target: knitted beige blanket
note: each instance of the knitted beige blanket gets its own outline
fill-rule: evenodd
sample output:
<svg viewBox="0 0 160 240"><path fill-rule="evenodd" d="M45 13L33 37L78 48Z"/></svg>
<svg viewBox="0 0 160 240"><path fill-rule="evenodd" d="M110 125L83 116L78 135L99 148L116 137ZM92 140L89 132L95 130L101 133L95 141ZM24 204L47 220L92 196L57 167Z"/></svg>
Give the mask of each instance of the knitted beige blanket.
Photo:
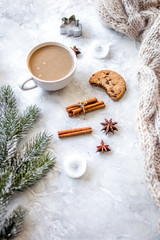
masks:
<svg viewBox="0 0 160 240"><path fill-rule="evenodd" d="M159 11L160 4L160 0L97 0L97 9L105 24L118 31L124 33L130 37L137 40L142 41L138 58L137 71L137 75L141 91L141 97L138 112L138 128L144 153L144 165L147 183L148 183L152 198L160 209L160 9Z"/></svg>

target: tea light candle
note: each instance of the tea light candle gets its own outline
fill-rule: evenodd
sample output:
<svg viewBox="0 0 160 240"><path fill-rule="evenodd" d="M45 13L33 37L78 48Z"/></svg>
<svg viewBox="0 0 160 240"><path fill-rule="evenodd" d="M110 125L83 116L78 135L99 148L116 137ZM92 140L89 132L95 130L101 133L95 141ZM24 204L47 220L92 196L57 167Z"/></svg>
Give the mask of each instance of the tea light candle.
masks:
<svg viewBox="0 0 160 240"><path fill-rule="evenodd" d="M86 160L79 157L75 155L71 155L73 156L70 156L65 160L64 165L64 169L67 175L72 178L79 178L84 175L84 174L86 171Z"/></svg>
<svg viewBox="0 0 160 240"><path fill-rule="evenodd" d="M106 57L108 55L109 51L109 46L107 42L102 40L100 41L95 41L91 44L91 48L90 50L93 56L94 57L98 59L102 59Z"/></svg>

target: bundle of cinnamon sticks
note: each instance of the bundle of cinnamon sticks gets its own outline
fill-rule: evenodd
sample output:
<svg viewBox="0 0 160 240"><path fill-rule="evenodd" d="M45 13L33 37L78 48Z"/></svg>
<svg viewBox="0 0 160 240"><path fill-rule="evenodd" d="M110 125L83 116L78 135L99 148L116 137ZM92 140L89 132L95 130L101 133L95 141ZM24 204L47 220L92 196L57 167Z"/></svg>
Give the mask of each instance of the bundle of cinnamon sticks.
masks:
<svg viewBox="0 0 160 240"><path fill-rule="evenodd" d="M58 134L59 138L63 138L68 137L75 136L79 135L92 133L92 128L90 127L86 127L84 128L70 129L68 130L58 131Z"/></svg>
<svg viewBox="0 0 160 240"><path fill-rule="evenodd" d="M70 106L66 107L66 111L68 112L69 117L75 117L92 111L106 107L105 106L105 105L103 101L98 101L96 97L82 102L80 102L76 104L74 104Z"/></svg>

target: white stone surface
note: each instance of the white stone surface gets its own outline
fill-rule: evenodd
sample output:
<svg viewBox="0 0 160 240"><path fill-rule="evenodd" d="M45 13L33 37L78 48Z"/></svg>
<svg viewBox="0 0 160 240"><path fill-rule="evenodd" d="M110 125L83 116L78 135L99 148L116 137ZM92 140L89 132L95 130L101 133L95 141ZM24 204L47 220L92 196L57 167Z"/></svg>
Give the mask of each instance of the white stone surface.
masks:
<svg viewBox="0 0 160 240"><path fill-rule="evenodd" d="M140 94L136 74L136 61L139 47L138 43L103 26L95 10L94 1L90 0L70 0L66 1L42 0L1 0L0 5L0 85L9 84L13 87L17 97L20 110L31 104L37 104L42 110L41 119L32 131L30 137L40 130L46 129L53 134L53 140L51 146L57 157L57 167L62 170L58 172L51 171L47 176L31 189L23 193L18 193L10 204L11 208L19 204L27 208L29 212L25 222L24 229L16 239L31 240L133 240L158 240L158 211L150 197L144 178L142 154L136 128L136 115ZM69 46L77 46L83 52L78 58L78 65L74 79L65 89L55 92L46 92L39 88L24 92L18 86L18 82L23 80L29 76L26 65L26 57L31 48L44 41L59 41ZM102 69L109 69L117 71L125 78L127 85L127 91L123 98L117 102L111 101L104 91L90 86L88 81L92 73ZM106 108L71 120L65 112L65 107L76 102L94 97L97 96L99 100L104 100L107 106ZM71 179L64 172L62 166L65 159L72 154L80 155L87 160L87 173L80 179ZM78 39L59 35L59 27L63 16L70 17L73 13L79 18L83 26L83 37ZM59 140L56 131L65 129L91 125L94 134ZM106 59L99 60L92 57L90 46L93 40L106 40L110 45L110 52ZM106 117L118 122L119 132L107 136L102 132L100 123ZM101 138L111 147L112 151L105 154L96 153L96 146L100 144Z"/></svg>

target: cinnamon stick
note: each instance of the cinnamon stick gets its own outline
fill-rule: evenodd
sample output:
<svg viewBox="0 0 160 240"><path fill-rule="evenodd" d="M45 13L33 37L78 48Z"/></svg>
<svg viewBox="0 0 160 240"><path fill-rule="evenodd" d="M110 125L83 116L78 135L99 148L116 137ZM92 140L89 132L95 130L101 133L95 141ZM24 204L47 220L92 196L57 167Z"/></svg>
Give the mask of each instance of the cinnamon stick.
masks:
<svg viewBox="0 0 160 240"><path fill-rule="evenodd" d="M97 102L92 104L85 105L84 107L85 113L87 109L95 107L100 105L104 105L104 102L103 101L99 101L101 102ZM72 110L72 112L74 116L80 112L84 110L80 107L78 109Z"/></svg>
<svg viewBox="0 0 160 240"><path fill-rule="evenodd" d="M86 113L96 110L103 108L105 108L105 104L101 104L101 105L96 106L85 110L85 114ZM70 116L68 117L72 117L75 116L74 117L84 114L83 109L82 111L74 115L73 114L72 112L67 114Z"/></svg>
<svg viewBox="0 0 160 240"><path fill-rule="evenodd" d="M67 108L67 112L72 112L74 110L78 109L80 107L78 106L74 107L72 107L68 109Z"/></svg>
<svg viewBox="0 0 160 240"><path fill-rule="evenodd" d="M98 101L96 97L82 102L80 103L83 104L86 102L87 104L85 105L89 104L94 103ZM77 107L78 102L77 104L74 104L65 108L67 109L65 110L70 111L70 107L71 108Z"/></svg>
<svg viewBox="0 0 160 240"><path fill-rule="evenodd" d="M73 113L69 112L68 111L68 116L71 117L73 116ZM77 116L78 116L78 115L77 114Z"/></svg>
<svg viewBox="0 0 160 240"><path fill-rule="evenodd" d="M93 108L86 109L86 113L89 112L93 111L98 109L105 108L105 104L101 104L101 105L93 107ZM83 113L84 112L80 113L83 114Z"/></svg>
<svg viewBox="0 0 160 240"><path fill-rule="evenodd" d="M62 138L74 136L85 134L88 134L92 132L92 128L91 127L87 127L85 128L80 128L67 130L59 131L58 134L59 138Z"/></svg>
<svg viewBox="0 0 160 240"><path fill-rule="evenodd" d="M75 132L82 131L90 129L93 129L90 127L87 127L83 128L79 128L66 130L60 131L58 131L58 135L70 133Z"/></svg>

